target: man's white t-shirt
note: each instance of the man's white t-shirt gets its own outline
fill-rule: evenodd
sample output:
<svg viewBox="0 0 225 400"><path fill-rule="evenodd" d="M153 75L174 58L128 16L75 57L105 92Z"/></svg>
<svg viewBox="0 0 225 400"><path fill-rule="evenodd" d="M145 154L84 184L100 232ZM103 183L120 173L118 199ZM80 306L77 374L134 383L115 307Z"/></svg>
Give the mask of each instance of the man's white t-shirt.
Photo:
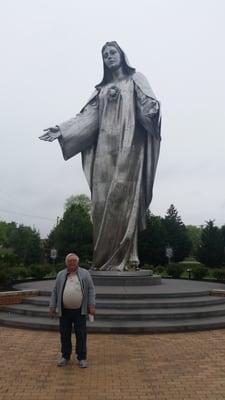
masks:
<svg viewBox="0 0 225 400"><path fill-rule="evenodd" d="M76 273L70 273L67 278L63 294L63 302L64 308L71 309L77 309L81 307L83 296L81 287L80 282Z"/></svg>

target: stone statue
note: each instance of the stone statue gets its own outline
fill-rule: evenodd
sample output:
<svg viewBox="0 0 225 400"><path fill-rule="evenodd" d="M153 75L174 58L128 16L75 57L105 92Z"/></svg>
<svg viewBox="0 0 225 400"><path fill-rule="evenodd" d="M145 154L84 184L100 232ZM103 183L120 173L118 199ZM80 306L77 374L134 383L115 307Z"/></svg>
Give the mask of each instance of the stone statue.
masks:
<svg viewBox="0 0 225 400"><path fill-rule="evenodd" d="M93 260L93 265L96 269L124 271L139 264L137 248L137 232L145 228L145 213L148 208L152 198L152 191L160 147L160 105L146 79L142 74L137 72L129 64L126 56L117 43L115 41L104 44L102 51L104 73L102 81L95 87L95 91L80 113L73 118L59 125L46 129L40 140L52 141L58 138L65 161L78 153L82 152L82 165L90 188L93 208L92 212L94 245Z"/></svg>

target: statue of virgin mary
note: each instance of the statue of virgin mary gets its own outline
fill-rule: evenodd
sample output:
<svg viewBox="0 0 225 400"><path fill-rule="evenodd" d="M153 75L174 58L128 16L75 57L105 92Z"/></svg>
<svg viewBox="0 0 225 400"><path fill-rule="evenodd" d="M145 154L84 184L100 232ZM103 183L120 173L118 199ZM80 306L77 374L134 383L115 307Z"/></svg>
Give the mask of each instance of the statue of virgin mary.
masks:
<svg viewBox="0 0 225 400"><path fill-rule="evenodd" d="M51 128L45 129L46 133L39 138L43 140L51 141L57 138L60 144L65 161L81 152L83 169L87 179L91 193L94 247L93 252L93 266L99 270L113 270L122 271L139 265L137 245L138 231L145 229L145 215L152 198L152 192L160 148L160 127L161 123L160 106L146 78L129 65L126 55L115 41L105 43L102 50L103 66L104 72L102 81L95 87L95 91L80 113L70 120Z"/></svg>

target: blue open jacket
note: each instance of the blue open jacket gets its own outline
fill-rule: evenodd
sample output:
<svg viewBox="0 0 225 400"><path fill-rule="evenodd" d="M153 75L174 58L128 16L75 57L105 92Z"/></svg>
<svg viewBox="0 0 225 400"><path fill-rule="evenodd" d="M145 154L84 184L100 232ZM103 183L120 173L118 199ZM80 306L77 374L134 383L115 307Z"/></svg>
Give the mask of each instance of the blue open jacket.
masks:
<svg viewBox="0 0 225 400"><path fill-rule="evenodd" d="M80 282L82 291L83 297L81 308L81 315L87 315L89 306L95 306L95 290L93 282L90 273L86 270L80 267L78 267L77 271L77 275ZM63 291L67 277L68 273L67 267L58 273L56 278L55 285L52 292L49 305L50 308L56 308L59 316L63 315L62 314L62 301Z"/></svg>

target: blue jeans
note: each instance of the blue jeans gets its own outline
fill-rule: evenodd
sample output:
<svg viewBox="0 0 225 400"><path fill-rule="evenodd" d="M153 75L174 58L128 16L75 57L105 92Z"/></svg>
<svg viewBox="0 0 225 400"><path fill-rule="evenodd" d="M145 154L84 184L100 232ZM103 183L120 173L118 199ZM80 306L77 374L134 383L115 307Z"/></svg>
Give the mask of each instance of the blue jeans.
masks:
<svg viewBox="0 0 225 400"><path fill-rule="evenodd" d="M87 339L86 320L86 316L81 314L81 309L62 309L62 315L60 318L60 325L61 347L62 356L69 361L72 351L72 342L71 340L72 330L73 325L76 338L76 354L78 360L86 360L87 348L86 343Z"/></svg>

